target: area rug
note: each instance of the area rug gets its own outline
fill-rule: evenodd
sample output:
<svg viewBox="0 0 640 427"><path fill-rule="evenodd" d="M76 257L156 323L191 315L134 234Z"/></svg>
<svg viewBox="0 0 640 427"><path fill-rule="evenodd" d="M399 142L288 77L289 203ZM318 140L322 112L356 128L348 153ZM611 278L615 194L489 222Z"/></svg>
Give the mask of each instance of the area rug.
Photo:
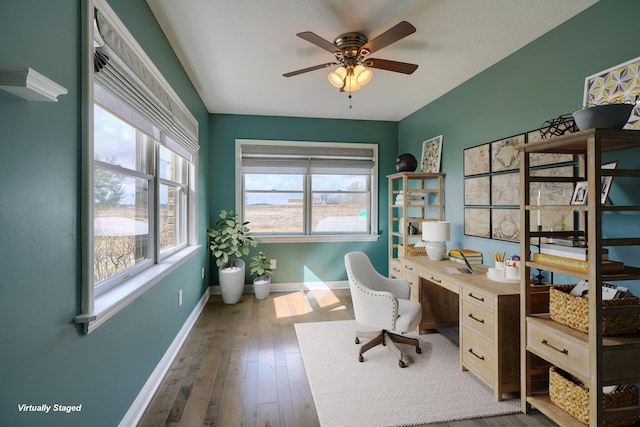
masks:
<svg viewBox="0 0 640 427"><path fill-rule="evenodd" d="M359 328L354 320L295 324L295 329L320 423L324 427L350 426L405 426L516 413L520 411L520 400L516 398L500 402L495 401L492 391L470 373L459 371L459 348L447 338L439 333L420 335L422 354L418 354L409 346L401 345L408 367L401 369L395 356L386 348L379 346L366 352L364 362L358 362L359 345L354 344L355 331Z"/></svg>

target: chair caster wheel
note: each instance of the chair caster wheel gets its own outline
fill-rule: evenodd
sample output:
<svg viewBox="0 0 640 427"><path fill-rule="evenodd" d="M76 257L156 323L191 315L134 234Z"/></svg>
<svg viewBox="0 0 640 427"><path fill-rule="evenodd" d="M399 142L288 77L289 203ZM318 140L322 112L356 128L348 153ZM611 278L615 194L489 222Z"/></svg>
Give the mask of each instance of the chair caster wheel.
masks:
<svg viewBox="0 0 640 427"><path fill-rule="evenodd" d="M402 361L404 360L399 360L399 367L401 368L405 368L407 365Z"/></svg>
<svg viewBox="0 0 640 427"><path fill-rule="evenodd" d="M420 347L416 347L416 353L421 354L422 352L421 348Z"/></svg>
<svg viewBox="0 0 640 427"><path fill-rule="evenodd" d="M364 362L364 357L361 355L358 356L358 361L360 362Z"/></svg>
<svg viewBox="0 0 640 427"><path fill-rule="evenodd" d="M360 341L358 337L356 337L355 340L355 344L360 344Z"/></svg>

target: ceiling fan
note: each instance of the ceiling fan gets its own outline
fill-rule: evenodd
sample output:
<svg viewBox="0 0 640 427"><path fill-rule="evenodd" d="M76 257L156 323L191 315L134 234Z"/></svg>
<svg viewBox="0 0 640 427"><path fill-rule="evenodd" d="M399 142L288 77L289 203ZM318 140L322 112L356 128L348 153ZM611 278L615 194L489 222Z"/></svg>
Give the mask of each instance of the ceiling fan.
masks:
<svg viewBox="0 0 640 427"><path fill-rule="evenodd" d="M416 28L407 21L403 21L371 40L366 35L356 32L351 32L340 35L332 43L309 31L298 33L297 36L333 54L337 62L330 62L282 74L285 78L336 65L341 65L328 76L331 83L342 91L354 91L359 89L371 79L373 73L367 67L406 74L411 74L417 69L419 65L383 59L370 58L369 55L415 32Z"/></svg>

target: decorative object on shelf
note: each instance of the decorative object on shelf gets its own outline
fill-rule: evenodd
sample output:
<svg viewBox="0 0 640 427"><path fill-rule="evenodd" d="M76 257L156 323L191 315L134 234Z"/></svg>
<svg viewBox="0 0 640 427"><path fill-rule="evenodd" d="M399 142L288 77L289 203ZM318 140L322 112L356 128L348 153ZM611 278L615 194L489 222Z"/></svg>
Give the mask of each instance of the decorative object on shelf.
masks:
<svg viewBox="0 0 640 427"><path fill-rule="evenodd" d="M585 79L585 85L583 105L586 107L617 102L634 103L640 94L640 56L626 62L602 71L590 76ZM640 106L637 102L629 117L625 128L632 129L640 129Z"/></svg>
<svg viewBox="0 0 640 427"><path fill-rule="evenodd" d="M605 204L608 198L609 192L612 184L613 178L612 176L601 176L601 204ZM618 161L614 161L601 165L601 169L616 169Z"/></svg>
<svg viewBox="0 0 640 427"><path fill-rule="evenodd" d="M576 131L577 127L574 119L572 114L564 114L553 119L545 121L543 125L540 129L540 135L542 139L546 139L550 137L563 135L566 133L572 133Z"/></svg>
<svg viewBox="0 0 640 427"><path fill-rule="evenodd" d="M416 227L411 223L409 223L408 228L408 233L409 235L413 235L417 234L418 231Z"/></svg>
<svg viewBox="0 0 640 427"><path fill-rule="evenodd" d="M571 205L585 205L587 201L588 181L581 181L576 183L573 195L571 199Z"/></svg>
<svg viewBox="0 0 640 427"><path fill-rule="evenodd" d="M51 80L29 67L15 67L13 68L0 68L0 88L29 101L45 101L58 102L57 97L68 93L67 89Z"/></svg>
<svg viewBox="0 0 640 427"><path fill-rule="evenodd" d="M583 108L574 112L573 116L579 129L584 130L594 128L620 129L625 126L635 105L630 103L614 103L610 104L592 106Z"/></svg>
<svg viewBox="0 0 640 427"><path fill-rule="evenodd" d="M441 157L443 134L430 139L423 142L421 161L421 172L430 172L435 173L440 172L441 161Z"/></svg>
<svg viewBox="0 0 640 427"><path fill-rule="evenodd" d="M398 156L395 163L396 169L399 172L414 172L417 167L417 159L413 155L409 153L405 153Z"/></svg>
<svg viewBox="0 0 640 427"><path fill-rule="evenodd" d="M422 223L422 240L426 242L426 251L429 258L434 261L439 261L444 259L447 251L445 242L450 240L450 222L446 221L426 221Z"/></svg>

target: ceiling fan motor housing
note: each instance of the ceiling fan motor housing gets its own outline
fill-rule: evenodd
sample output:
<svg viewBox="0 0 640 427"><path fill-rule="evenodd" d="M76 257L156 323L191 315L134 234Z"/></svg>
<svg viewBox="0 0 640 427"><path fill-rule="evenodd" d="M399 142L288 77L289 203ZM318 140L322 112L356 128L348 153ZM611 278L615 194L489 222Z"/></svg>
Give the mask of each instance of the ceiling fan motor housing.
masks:
<svg viewBox="0 0 640 427"><path fill-rule="evenodd" d="M363 34L355 32L349 32L339 36L334 40L334 44L341 50L335 52L336 58L341 61L351 58L361 59L370 53L367 49L360 49L368 42L368 38Z"/></svg>

